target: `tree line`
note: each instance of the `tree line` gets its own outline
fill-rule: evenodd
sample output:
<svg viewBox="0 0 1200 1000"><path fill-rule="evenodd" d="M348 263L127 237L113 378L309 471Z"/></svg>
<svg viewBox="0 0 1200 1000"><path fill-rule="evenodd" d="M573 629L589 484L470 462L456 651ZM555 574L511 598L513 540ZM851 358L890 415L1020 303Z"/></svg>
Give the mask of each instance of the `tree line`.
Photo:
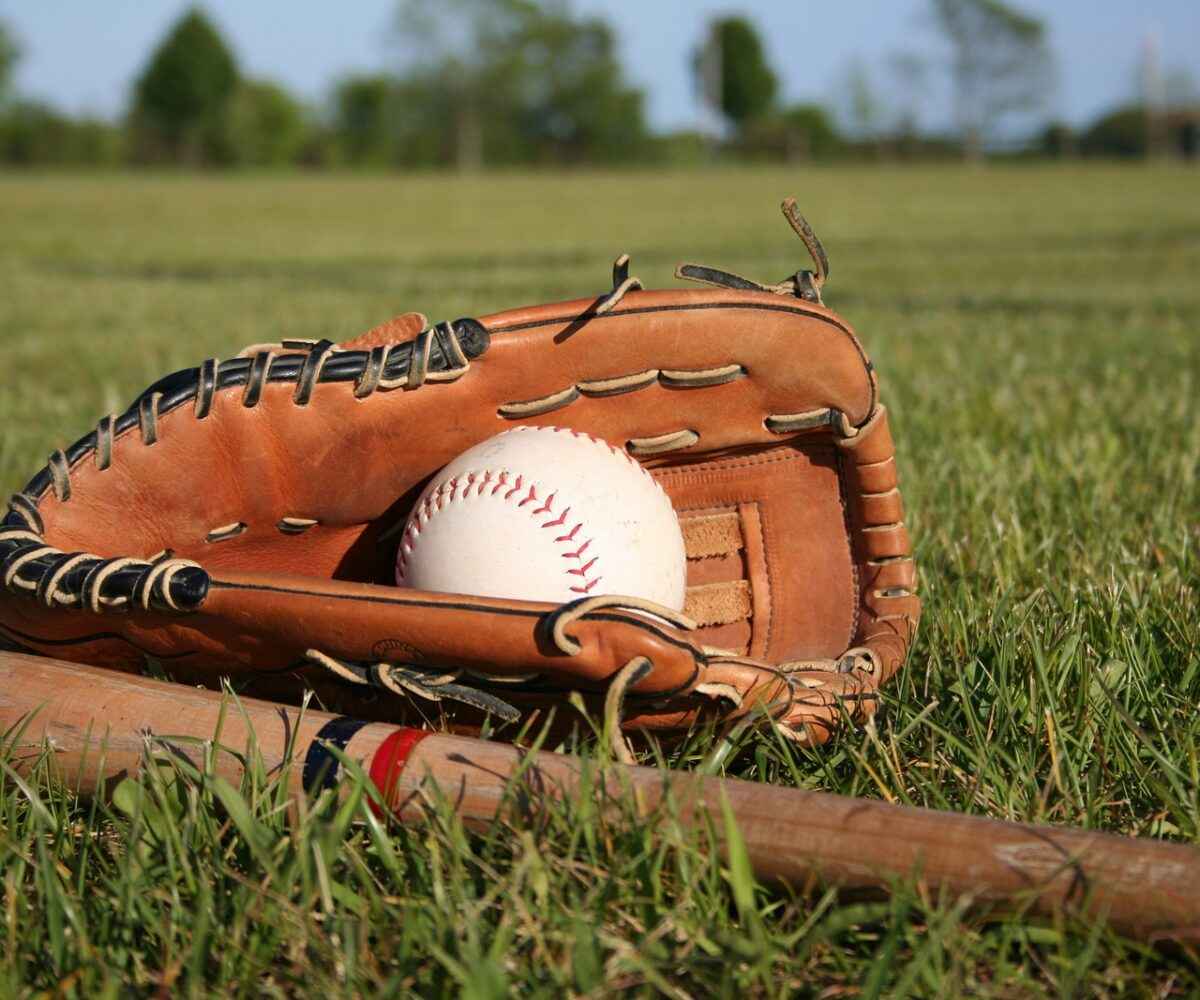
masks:
<svg viewBox="0 0 1200 1000"><path fill-rule="evenodd" d="M716 158L787 161L863 158L979 158L995 146L998 126L1017 115L1037 116L1051 87L1054 69L1043 23L998 0L929 0L929 12L948 53L944 73L955 102L956 129L951 134L928 135L918 129L921 105L930 98L930 60L914 52L895 52L884 68L888 100L879 99L878 71L853 62L840 85L843 108L780 102L778 81L754 23L740 16L717 18L691 60L697 93L714 115L709 130L655 135L646 122L644 93L627 80L617 56L613 30L600 18L579 16L552 0L400 0L391 29L399 72L347 76L336 83L320 108L304 104L278 83L245 75L225 39L201 9L192 8L166 33L136 79L127 110L119 121L71 116L13 93L12 77L21 49L0 22L0 162L12 165L179 165L197 167L318 167L421 168L707 161ZM1183 100L1177 110L1151 121L1139 102L1104 115L1081 133L1051 122L1022 151L1051 155L1139 156L1158 144L1195 156L1198 118L1193 101Z"/></svg>

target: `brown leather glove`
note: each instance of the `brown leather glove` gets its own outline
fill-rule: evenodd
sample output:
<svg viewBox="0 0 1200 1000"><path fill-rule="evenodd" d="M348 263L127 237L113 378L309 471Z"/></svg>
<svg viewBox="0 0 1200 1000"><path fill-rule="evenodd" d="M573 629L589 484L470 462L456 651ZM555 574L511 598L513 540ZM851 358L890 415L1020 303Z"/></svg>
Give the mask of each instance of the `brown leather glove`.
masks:
<svg viewBox="0 0 1200 1000"><path fill-rule="evenodd" d="M828 266L820 246L789 200L784 211L817 265L771 287L711 268L683 265L678 273L716 288L643 292L621 257L606 295L429 326L420 314L405 314L345 344L294 342L262 346L165 377L64 451L60 449L11 503L0 530L0 634L38 652L133 670L149 655L190 678L301 670L311 679L326 671L406 697L455 699L511 719L514 708L561 704L570 690L620 710L626 728L674 729L707 717L771 716L790 736L819 742L844 718L871 712L877 690L904 662L920 609L885 408L879 405L875 372L851 329L819 301ZM562 425L597 435L635 456L661 482L679 513L688 554L688 593L684 616L620 596L588 598L561 606L415 591L388 585L404 516L431 475L467 447L520 423Z"/></svg>

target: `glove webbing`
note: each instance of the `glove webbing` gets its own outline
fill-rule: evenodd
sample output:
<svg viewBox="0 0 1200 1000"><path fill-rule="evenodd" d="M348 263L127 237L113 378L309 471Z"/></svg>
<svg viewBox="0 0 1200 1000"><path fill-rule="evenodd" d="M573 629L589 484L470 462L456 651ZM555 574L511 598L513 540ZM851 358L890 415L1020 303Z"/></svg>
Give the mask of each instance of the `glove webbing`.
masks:
<svg viewBox="0 0 1200 1000"><path fill-rule="evenodd" d="M265 383L295 382L294 403L307 406L317 383L353 382L356 398L397 387L416 388L425 382L458 379L489 344L488 332L475 320L461 319L422 331L412 342L375 347L369 351L337 351L331 341L306 342L284 341L276 347L305 349L305 353L278 354L270 348L220 363L215 359L164 378L146 390L123 414L103 417L94 430L67 449L56 451L25 489L12 497L0 528L0 580L11 593L39 598L47 607L84 607L94 612L127 610L131 606L180 613L195 611L203 602L209 587L209 575L194 561L174 558L170 551L148 558L100 556L83 552L66 552L46 543L38 503L49 490L64 504L72 498L71 468L92 455L99 471L112 467L114 438L138 430L145 446L158 441L161 415L194 400L194 416L201 421L209 415L216 392L242 388L242 404L248 408L258 405ZM245 526L237 522L211 530L204 540L214 542L238 535ZM276 527L283 533L298 533L315 523L308 519L284 517Z"/></svg>

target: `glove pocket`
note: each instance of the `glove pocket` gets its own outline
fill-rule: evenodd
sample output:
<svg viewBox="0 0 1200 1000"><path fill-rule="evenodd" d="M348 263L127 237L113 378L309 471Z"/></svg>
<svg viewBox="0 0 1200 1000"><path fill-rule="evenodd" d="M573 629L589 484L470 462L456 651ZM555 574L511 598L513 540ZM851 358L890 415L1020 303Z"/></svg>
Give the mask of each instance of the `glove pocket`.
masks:
<svg viewBox="0 0 1200 1000"><path fill-rule="evenodd" d="M735 454L655 469L654 474L670 496L680 517L688 558L688 586L685 613L700 625L697 642L772 663L836 658L851 644L858 623L859 589L847 518L838 448L827 438L799 438Z"/></svg>

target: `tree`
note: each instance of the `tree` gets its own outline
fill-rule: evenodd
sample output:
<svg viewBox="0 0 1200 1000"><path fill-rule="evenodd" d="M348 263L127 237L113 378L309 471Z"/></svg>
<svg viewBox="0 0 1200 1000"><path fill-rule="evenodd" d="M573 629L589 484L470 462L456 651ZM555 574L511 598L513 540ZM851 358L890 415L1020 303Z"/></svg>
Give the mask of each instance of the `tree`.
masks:
<svg viewBox="0 0 1200 1000"><path fill-rule="evenodd" d="M283 88L268 81L244 80L239 85L230 101L226 116L225 137L229 159L235 164L251 166L280 166L295 163L307 138L307 125L304 108Z"/></svg>
<svg viewBox="0 0 1200 1000"><path fill-rule="evenodd" d="M956 113L967 159L980 160L983 147L998 122L1007 114L1039 108L1047 94L1052 74L1052 61L1045 37L1044 22L1022 13L999 0L932 0L935 22L952 49L951 76L955 92Z"/></svg>
<svg viewBox="0 0 1200 1000"><path fill-rule="evenodd" d="M394 159L397 136L393 116L396 82L386 75L351 76L337 83L334 94L334 129L342 155L348 163L358 165L384 165Z"/></svg>
<svg viewBox="0 0 1200 1000"><path fill-rule="evenodd" d="M1043 155L1057 159L1067 158L1075 155L1078 149L1078 138L1071 126L1067 123L1059 121L1052 121L1043 128L1037 138L1036 146Z"/></svg>
<svg viewBox="0 0 1200 1000"><path fill-rule="evenodd" d="M726 17L713 22L708 40L693 56L693 70L700 90L708 102L721 113L739 132L749 123L766 115L774 104L778 82L767 61L761 41L752 23L741 17Z"/></svg>
<svg viewBox="0 0 1200 1000"><path fill-rule="evenodd" d="M612 158L636 152L647 140L641 93L624 83L611 29L599 19L576 18L561 1L544 0L402 0L396 19L398 41L405 67L399 89L420 100L403 100L395 121L403 140L401 156L407 160L411 150L428 149L431 131L439 136L440 158L466 170L483 164L537 160L565 162Z"/></svg>
<svg viewBox="0 0 1200 1000"><path fill-rule="evenodd" d="M1104 114L1091 124L1080 138L1079 147L1081 152L1088 156L1129 158L1146 156L1148 151L1147 131L1144 108L1138 105L1127 105Z"/></svg>
<svg viewBox="0 0 1200 1000"><path fill-rule="evenodd" d="M798 104L784 110L780 116L792 136L803 136L799 143L807 155L815 159L823 159L835 154L840 149L842 141L827 111L818 104ZM796 158L794 151L789 158Z"/></svg>
<svg viewBox="0 0 1200 1000"><path fill-rule="evenodd" d="M0 106L4 105L9 99L13 72L19 60L21 54L20 49L4 22L0 22Z"/></svg>
<svg viewBox="0 0 1200 1000"><path fill-rule="evenodd" d="M25 167L62 161L70 123L47 104L35 101L14 101L0 121L0 159L7 163Z"/></svg>
<svg viewBox="0 0 1200 1000"><path fill-rule="evenodd" d="M85 166L113 166L119 162L122 152L120 130L109 123L91 118L72 119L39 102L19 100L13 102L0 119L0 162L25 167L35 167L47 164Z"/></svg>
<svg viewBox="0 0 1200 1000"><path fill-rule="evenodd" d="M562 13L552 13L528 20L519 38L524 78L518 82L519 110L517 125L522 143L535 152L535 159L558 162L605 161L635 157L647 138L641 92L624 85L611 27L597 19L576 20Z"/></svg>
<svg viewBox="0 0 1200 1000"><path fill-rule="evenodd" d="M519 58L510 45L521 19L531 15L536 4L520 0L400 0L396 18L396 32L402 59L407 65L406 79L410 87L422 86L437 103L449 146L449 158L461 170L475 169L483 164L485 123L493 134L504 110L516 104L510 88Z"/></svg>
<svg viewBox="0 0 1200 1000"><path fill-rule="evenodd" d="M238 85L238 71L233 55L216 29L202 13L192 8L177 22L152 56L148 65L136 83L132 118L135 130L141 134L143 152L152 158L156 152L172 160L194 162L219 158L224 116Z"/></svg>
<svg viewBox="0 0 1200 1000"><path fill-rule="evenodd" d="M840 153L844 144L827 111L817 104L798 104L752 121L743 129L738 144L739 152L748 157L768 159L775 162L797 162L828 159Z"/></svg>

